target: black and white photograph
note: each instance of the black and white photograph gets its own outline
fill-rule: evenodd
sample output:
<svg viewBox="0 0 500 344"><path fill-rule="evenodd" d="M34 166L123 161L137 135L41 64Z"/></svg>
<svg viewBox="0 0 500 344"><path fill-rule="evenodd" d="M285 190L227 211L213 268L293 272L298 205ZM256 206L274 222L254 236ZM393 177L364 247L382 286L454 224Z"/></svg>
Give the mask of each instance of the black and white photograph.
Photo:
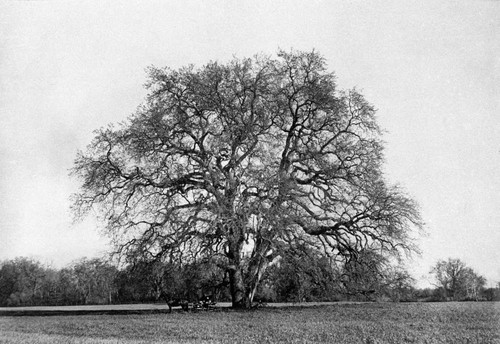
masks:
<svg viewBox="0 0 500 344"><path fill-rule="evenodd" d="M159 0L144 1L0 0L0 344L293 343L391 344L408 343L500 343L500 0L311 1Z"/></svg>

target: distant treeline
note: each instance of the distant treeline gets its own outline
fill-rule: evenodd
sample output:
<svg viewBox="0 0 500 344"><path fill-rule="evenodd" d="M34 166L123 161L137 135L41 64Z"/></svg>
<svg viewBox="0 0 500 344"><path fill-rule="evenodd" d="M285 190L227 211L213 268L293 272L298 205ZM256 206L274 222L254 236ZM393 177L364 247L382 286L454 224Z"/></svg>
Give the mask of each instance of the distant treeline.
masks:
<svg viewBox="0 0 500 344"><path fill-rule="evenodd" d="M0 306L71 305L158 302L183 299L195 301L208 296L219 302L230 300L228 277L215 260L184 264L139 261L121 269L103 259L82 259L60 270L48 267L35 260L23 257L0 262ZM295 255L286 256L268 270L255 298L256 301L277 302L330 301L350 300L373 301L433 301L450 300L448 294L441 288L420 290L414 287L414 281L406 271L386 265L382 258L370 252L357 261L334 266L324 257L312 255L299 256ZM500 300L500 288L483 288L475 300ZM468 299L466 294L461 294L454 299Z"/></svg>

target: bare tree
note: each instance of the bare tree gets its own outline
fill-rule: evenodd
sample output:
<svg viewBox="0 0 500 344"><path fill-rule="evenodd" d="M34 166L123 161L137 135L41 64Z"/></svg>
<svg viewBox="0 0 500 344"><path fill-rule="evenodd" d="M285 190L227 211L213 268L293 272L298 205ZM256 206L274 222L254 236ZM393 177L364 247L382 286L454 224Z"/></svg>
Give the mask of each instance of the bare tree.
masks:
<svg viewBox="0 0 500 344"><path fill-rule="evenodd" d="M463 271L466 267L464 262L463 262L458 259L453 259L449 258L448 261L442 260L438 261L431 271L431 274L434 274L437 282L437 286L442 288L445 298L456 298L458 294L459 290L460 279Z"/></svg>
<svg viewBox="0 0 500 344"><path fill-rule="evenodd" d="M75 262L71 270L74 281L74 285L80 297L80 302L84 304L93 303L112 303L112 297L116 289L114 284L117 273L117 269L105 261L97 258L91 259L83 258Z"/></svg>
<svg viewBox="0 0 500 344"><path fill-rule="evenodd" d="M446 299L458 300L463 299L478 300L481 289L483 288L486 282L485 278L479 275L471 268L466 266L464 262L458 259L449 258L447 261L443 260L438 261L431 271L431 272L435 277L438 285L443 292Z"/></svg>
<svg viewBox="0 0 500 344"><path fill-rule="evenodd" d="M463 287L465 294L466 299L478 301L480 299L480 295L482 290L486 284L486 279L478 274L471 268L466 268L463 275Z"/></svg>
<svg viewBox="0 0 500 344"><path fill-rule="evenodd" d="M337 91L334 74L327 72L324 59L315 52L280 52L276 58L260 57L232 61L226 64L212 62L199 69L189 66L178 70L149 68L149 94L144 104L125 123L99 130L86 151L78 154L72 171L82 182L80 192L75 195L73 208L77 217L84 216L93 208L99 209L109 235L114 238L118 252L132 259L138 255L148 255L153 259L177 259L181 262L216 255L229 275L233 307L248 307L266 268L282 251L295 242L313 246L334 257L350 258L367 245L392 253L414 249L410 239L411 229L422 226L416 204L397 187L387 185L382 175L382 143L374 109L356 90Z"/></svg>
<svg viewBox="0 0 500 344"><path fill-rule="evenodd" d="M39 262L30 258L18 257L18 258L0 263L0 305L16 306L25 305L33 305L43 297L43 284L47 271Z"/></svg>

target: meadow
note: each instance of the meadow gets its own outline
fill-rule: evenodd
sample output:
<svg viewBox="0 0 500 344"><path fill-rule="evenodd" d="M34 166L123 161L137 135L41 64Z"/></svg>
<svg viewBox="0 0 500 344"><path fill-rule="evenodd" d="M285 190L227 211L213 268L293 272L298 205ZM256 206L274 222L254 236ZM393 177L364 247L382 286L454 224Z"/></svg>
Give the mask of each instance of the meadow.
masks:
<svg viewBox="0 0 500 344"><path fill-rule="evenodd" d="M134 314L101 314L34 316L0 316L0 343L10 344L17 343L44 344L49 343L87 344L91 343L108 344L123 343L128 344L151 343L359 343L367 344L388 343L500 343L500 302L451 302L447 303L344 303L303 307L269 307L251 311L235 311L224 309L212 311Z"/></svg>

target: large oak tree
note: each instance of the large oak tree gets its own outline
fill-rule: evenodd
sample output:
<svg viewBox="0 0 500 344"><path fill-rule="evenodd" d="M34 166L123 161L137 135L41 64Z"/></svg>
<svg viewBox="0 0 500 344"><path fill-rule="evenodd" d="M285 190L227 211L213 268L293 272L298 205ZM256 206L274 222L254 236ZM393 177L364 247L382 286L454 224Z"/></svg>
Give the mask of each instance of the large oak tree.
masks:
<svg viewBox="0 0 500 344"><path fill-rule="evenodd" d="M374 109L357 90L337 91L334 75L327 71L324 59L316 52L279 51L276 58L260 57L233 60L225 64L212 62L200 68L189 66L178 70L150 68L147 86L149 93L143 105L124 123L99 130L87 150L78 154L72 173L81 179L81 190L75 195L73 208L77 217L85 216L91 208L99 210L108 234L114 238L118 252L129 258L138 256L183 261L210 258L226 270L229 277L233 307L249 307L265 269L284 251L312 245L329 256L350 259L367 246L391 253L412 249L410 237L413 228L421 226L416 204L397 187L388 185L380 171L383 162L381 132L376 122Z"/></svg>

